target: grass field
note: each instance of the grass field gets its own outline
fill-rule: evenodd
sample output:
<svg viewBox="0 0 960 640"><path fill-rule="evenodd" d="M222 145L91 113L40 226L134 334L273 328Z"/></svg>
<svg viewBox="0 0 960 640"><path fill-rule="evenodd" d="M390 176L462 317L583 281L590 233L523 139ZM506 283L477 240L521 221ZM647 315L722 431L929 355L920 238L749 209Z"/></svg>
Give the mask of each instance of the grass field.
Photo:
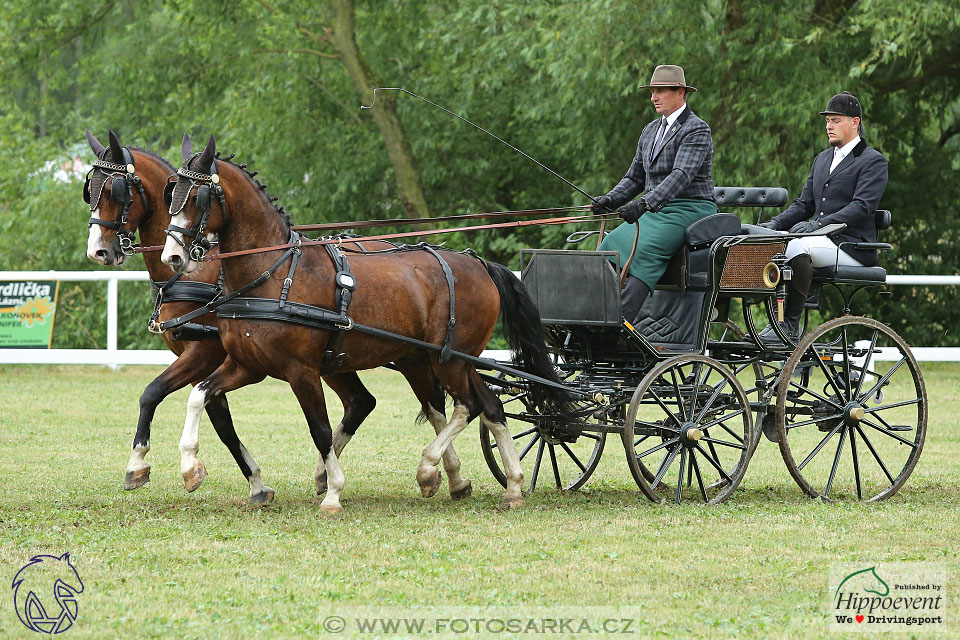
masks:
<svg viewBox="0 0 960 640"><path fill-rule="evenodd" d="M445 487L430 501L420 498L414 475L420 452L433 435L429 425L415 425L416 405L399 375L380 370L362 376L380 404L341 457L347 482L340 516L322 516L312 480L317 455L294 397L283 384L272 380L231 394L231 406L241 438L260 464L265 482L276 490L276 503L260 510L246 506L248 486L206 419L202 422L200 455L210 474L200 490L186 495L178 471L178 443L188 391L177 392L159 407L151 441L152 482L136 492L124 492L122 482L142 389L161 369L131 366L115 371L96 367L0 366L0 565L9 580L33 555L69 553L84 583L77 621L64 637L204 637L318 637L323 613L354 605L495 605L509 608L619 606L632 611L634 637L843 638L828 627L828 577L831 565L856 567L877 561L931 562L943 567L951 590L960 567L960 455L960 365L929 363L922 365L930 401L930 422L922 459L905 487L885 504L821 503L805 498L784 469L776 446L762 440L738 493L722 506L653 505L643 498L630 477L619 438L609 438L599 470L579 493L538 490L521 510L500 510L503 492L484 465L474 424L457 440L464 476L473 479L474 495L467 501L451 502ZM10 589L0 617L0 637L36 637L17 620ZM332 418L341 414L336 397L329 397ZM960 634L960 625L950 621L950 635Z"/></svg>

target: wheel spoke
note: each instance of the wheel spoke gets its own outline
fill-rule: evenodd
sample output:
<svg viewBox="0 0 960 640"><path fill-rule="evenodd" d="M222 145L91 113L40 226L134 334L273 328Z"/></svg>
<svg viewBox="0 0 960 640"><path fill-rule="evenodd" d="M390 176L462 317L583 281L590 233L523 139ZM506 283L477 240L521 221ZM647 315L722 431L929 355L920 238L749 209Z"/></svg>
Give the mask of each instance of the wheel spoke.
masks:
<svg viewBox="0 0 960 640"><path fill-rule="evenodd" d="M917 444L909 441L888 430L881 427L865 419L860 421L861 424L864 424L908 446L912 448L916 448Z"/></svg>
<svg viewBox="0 0 960 640"><path fill-rule="evenodd" d="M537 456L532 475L529 492L532 493L534 492L542 460L545 442L543 439L540 439L540 444L538 448Z"/></svg>
<svg viewBox="0 0 960 640"><path fill-rule="evenodd" d="M820 442L813 451L810 452L800 465L798 465L798 470L802 470L805 465L822 449L825 444L841 427L843 423L840 423L833 428Z"/></svg>
<svg viewBox="0 0 960 640"><path fill-rule="evenodd" d="M835 456L824 493L824 497L829 498L829 494L842 453L842 448L846 438L846 429L842 429Z"/></svg>
<svg viewBox="0 0 960 640"><path fill-rule="evenodd" d="M845 325L841 330L843 354L843 364L845 395L843 396L848 402L851 398L850 377L850 352L847 332L847 328Z"/></svg>
<svg viewBox="0 0 960 640"><path fill-rule="evenodd" d="M861 397L866 398L874 394L876 390L882 388L899 367L907 361L906 355L904 356L883 375L878 380L868 392Z"/></svg>
<svg viewBox="0 0 960 640"><path fill-rule="evenodd" d="M801 391L810 395L817 399L830 404L839 411L843 411L841 405L809 388L796 383L791 380L790 385Z"/></svg>
<svg viewBox="0 0 960 640"><path fill-rule="evenodd" d="M721 423L741 415L744 414L745 410L741 408L734 412L725 416L723 416L706 424L701 427L703 429L707 429L711 427L720 424L721 426L725 426Z"/></svg>
<svg viewBox="0 0 960 640"><path fill-rule="evenodd" d="M691 449L690 461L694 469L697 479L700 492L703 498L704 502L709 502L706 492L699 466L696 460L695 452Z"/></svg>
<svg viewBox="0 0 960 640"><path fill-rule="evenodd" d="M704 457L721 475L727 482L732 483L732 479L730 477L720 465L719 463L719 459L715 460L706 452L698 442L696 448Z"/></svg>
<svg viewBox="0 0 960 640"><path fill-rule="evenodd" d="M521 461L530 450L537 441L541 439L541 436L537 433L530 441L519 455L519 458Z"/></svg>
<svg viewBox="0 0 960 640"><path fill-rule="evenodd" d="M858 500L862 500L862 495L861 480L859 470L859 466L857 453L855 433L853 429L850 429L850 435L853 467L854 471L857 495Z"/></svg>
<svg viewBox="0 0 960 640"><path fill-rule="evenodd" d="M699 374L702 368L702 362L696 360L691 375L692 379L690 401L690 405L687 412L688 416L687 419L692 421L696 408L696 404L699 388L698 379L699 381Z"/></svg>
<svg viewBox="0 0 960 640"><path fill-rule="evenodd" d="M660 406L670 419L671 419L678 425L682 423L677 417L666 405L653 388L652 387L649 389L649 393Z"/></svg>
<svg viewBox="0 0 960 640"><path fill-rule="evenodd" d="M532 427L513 436L513 440L516 440L537 431L537 427Z"/></svg>
<svg viewBox="0 0 960 640"><path fill-rule="evenodd" d="M682 397L676 374L678 367L669 369L677 405L677 413L685 420L690 420L683 408L683 404Z"/></svg>
<svg viewBox="0 0 960 640"><path fill-rule="evenodd" d="M562 489L563 488L558 467L555 451L555 445L551 444L549 447L549 452L552 468L555 478L557 489Z"/></svg>
<svg viewBox="0 0 960 640"><path fill-rule="evenodd" d="M675 443L679 443L679 438L675 438L667 441L665 441L642 453L637 455L638 459L642 458L663 448Z"/></svg>
<svg viewBox="0 0 960 640"><path fill-rule="evenodd" d="M700 440L711 443L715 443L721 445L742 450L746 450L746 446L742 444L733 443L720 440L704 436Z"/></svg>
<svg viewBox="0 0 960 640"><path fill-rule="evenodd" d="M920 402L920 398L915 398L915 399L903 401L895 403L865 408L864 409L864 414L875 414L880 411L888 409L917 404ZM879 415L877 415L878 419Z"/></svg>
<svg viewBox="0 0 960 640"><path fill-rule="evenodd" d="M827 367L824 360L816 349L815 345L811 344L810 350L811 349L816 357L816 361L830 385L836 392L838 397L843 397L844 395L842 391L837 386L831 371Z"/></svg>
<svg viewBox="0 0 960 640"><path fill-rule="evenodd" d="M570 457L574 462L581 470L583 472L587 471L585 467L566 443L562 442L561 441L560 445L563 449Z"/></svg>
<svg viewBox="0 0 960 640"><path fill-rule="evenodd" d="M680 504L682 500L683 481L684 471L687 461L687 447L680 447L681 451L678 479L676 490L676 503Z"/></svg>
<svg viewBox="0 0 960 640"><path fill-rule="evenodd" d="M895 482L887 468L862 429L857 424L856 429L879 465L888 479L891 485Z"/></svg>
<svg viewBox="0 0 960 640"><path fill-rule="evenodd" d="M799 422L795 422L789 425L786 425L786 429L788 430L803 426L820 423L831 420L842 419L843 415L841 412L830 416L827 416Z"/></svg>
<svg viewBox="0 0 960 640"><path fill-rule="evenodd" d="M741 443L745 443L745 440L739 436L722 422L720 422L719 425L720 427ZM706 433L709 427L705 426L701 429ZM735 415L742 415L744 411L740 411ZM734 415L730 417L735 417Z"/></svg>
<svg viewBox="0 0 960 640"><path fill-rule="evenodd" d="M700 413L693 421L699 423L718 397L721 391L730 381L724 376L720 383L715 387L711 396L705 404Z"/></svg>
<svg viewBox="0 0 960 640"><path fill-rule="evenodd" d="M874 329L871 340L870 346L865 357L861 370L860 377L858 381L857 386L852 398L860 398L860 392L862 389L862 385L867 376L867 369L872 359L879 333L879 330Z"/></svg>
<svg viewBox="0 0 960 640"><path fill-rule="evenodd" d="M685 447L679 446L670 451L665 457L661 464L656 476L651 484L651 488L655 490L657 485L665 474L676 455L678 449L682 449Z"/></svg>

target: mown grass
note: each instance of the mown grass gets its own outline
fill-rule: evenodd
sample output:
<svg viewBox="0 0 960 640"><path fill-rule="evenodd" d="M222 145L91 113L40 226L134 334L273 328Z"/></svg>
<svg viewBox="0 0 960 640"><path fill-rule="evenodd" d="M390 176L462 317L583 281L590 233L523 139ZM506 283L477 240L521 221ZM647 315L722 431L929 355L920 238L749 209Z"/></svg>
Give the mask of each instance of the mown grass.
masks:
<svg viewBox="0 0 960 640"><path fill-rule="evenodd" d="M502 490L484 466L474 425L457 442L465 476L473 479L474 497L453 503L444 489L430 501L420 498L414 475L420 452L433 435L429 425L414 425L417 408L400 377L384 370L362 376L380 403L341 458L347 481L341 516L322 517L311 479L317 456L298 406L285 385L272 380L231 394L230 403L241 438L260 463L266 483L276 489L276 503L260 510L246 506L247 484L204 418L200 454L211 475L195 494L184 493L178 471L178 448L187 392L174 393L157 411L151 445L152 481L137 492L123 492L122 481L142 389L160 369L130 366L116 371L93 367L0 366L0 562L9 580L32 555L70 553L86 587L70 637L315 637L320 634L320 613L351 605L479 605L580 607L594 605L631 607L639 636L771 638L841 637L827 626L829 565L885 561L942 562L951 589L959 568L960 408L960 365L924 364L931 417L923 456L905 488L885 504L819 503L804 498L783 467L777 446L762 441L738 493L722 506L653 505L642 498L629 475L619 438L609 438L598 472L578 494L538 489L522 510L501 511ZM9 590L0 620L0 637L33 637L16 619ZM339 403L330 397L331 417L339 416Z"/></svg>

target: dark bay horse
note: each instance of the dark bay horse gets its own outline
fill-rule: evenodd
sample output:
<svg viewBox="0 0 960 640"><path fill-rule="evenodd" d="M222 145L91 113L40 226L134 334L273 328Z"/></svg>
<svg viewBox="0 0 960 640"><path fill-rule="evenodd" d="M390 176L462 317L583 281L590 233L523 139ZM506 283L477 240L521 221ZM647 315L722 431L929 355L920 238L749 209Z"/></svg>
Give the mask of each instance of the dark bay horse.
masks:
<svg viewBox="0 0 960 640"><path fill-rule="evenodd" d="M324 352L341 336L339 371L358 371L394 363L407 379L438 435L424 450L416 475L423 496L434 496L440 482L439 461L457 435L478 415L496 439L507 479L504 506L522 506L522 472L500 400L486 387L472 364L460 358L445 359L424 347L354 329L341 332L337 329L224 313L220 320L221 339L228 355L222 366L191 391L184 431L195 429L203 407L225 393L271 376L288 382L299 400L313 439L328 472L329 486L320 508L328 512L342 511L339 499L344 483L323 401ZM542 338L538 312L517 278L503 266L483 262L462 252L418 250L349 256L352 293L347 328L361 326L443 346L450 330L452 350L478 356L490 339L500 311L520 368L556 382L557 378ZM318 246L302 246L298 251L256 250L286 244L292 239L290 219L275 208L246 172L229 161L216 158L213 135L201 154L193 154L186 137L178 180L169 196L172 219L161 260L181 273L194 273L201 266L198 239L205 234L218 234L221 254L249 250L254 251L222 260L225 292L243 291L250 296L237 300L294 303L304 310L336 310L342 272L334 263L336 257ZM563 405L568 399L563 389L535 385L535 402ZM441 262L445 262L455 284L455 329L451 329L451 290ZM443 411L443 392L453 397L452 415L448 422ZM297 260L294 274L289 275L294 255Z"/></svg>
<svg viewBox="0 0 960 640"><path fill-rule="evenodd" d="M165 231L170 222L169 210L163 202L163 190L175 168L158 155L144 149L123 147L114 131L109 131L109 146L104 146L87 130L87 139L99 165L94 167L84 190L91 212L87 250L87 257L104 266L123 264L125 255L121 250L121 238L132 239L138 231L143 246L161 246L166 238ZM144 459L150 448L150 428L157 406L167 396L189 384L196 384L212 373L227 357L217 333L199 340L177 340L173 331L165 331L161 337L177 359L146 387L140 399L140 413L123 487L128 490L140 488L150 480L150 466ZM226 396L222 396L206 406L206 411L220 439L227 447L250 484L252 503L265 503L273 499L273 490L261 484L259 470L236 435ZM343 418L337 429L341 450L377 403L354 372L328 376L325 381L339 397L344 407ZM195 491L206 477L205 467L197 457L198 431L181 436L181 471L187 491ZM169 320L199 308L206 302L202 288L196 300L184 300L185 294L169 296L160 309L159 321ZM160 252L145 252L143 258L152 281L162 283L170 278L170 269L160 261ZM218 279L217 269L208 269L181 277L179 281L205 284L210 299ZM315 474L318 494L326 490L326 475L321 461ZM210 312L196 319L202 326L217 327L219 318Z"/></svg>

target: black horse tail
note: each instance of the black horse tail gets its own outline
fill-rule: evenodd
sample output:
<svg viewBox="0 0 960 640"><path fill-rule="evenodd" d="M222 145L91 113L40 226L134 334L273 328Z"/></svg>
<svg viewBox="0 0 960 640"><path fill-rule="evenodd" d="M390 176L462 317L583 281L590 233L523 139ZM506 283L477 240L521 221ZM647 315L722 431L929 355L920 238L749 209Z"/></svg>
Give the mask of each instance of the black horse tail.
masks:
<svg viewBox="0 0 960 640"><path fill-rule="evenodd" d="M544 339L539 310L528 292L519 279L507 268L499 264L486 262L486 268L498 291L501 303L501 323L510 348L514 353L516 368L562 385L551 359ZM564 414L572 413L573 396L569 392L556 387L531 382L530 400L537 406L549 411Z"/></svg>

